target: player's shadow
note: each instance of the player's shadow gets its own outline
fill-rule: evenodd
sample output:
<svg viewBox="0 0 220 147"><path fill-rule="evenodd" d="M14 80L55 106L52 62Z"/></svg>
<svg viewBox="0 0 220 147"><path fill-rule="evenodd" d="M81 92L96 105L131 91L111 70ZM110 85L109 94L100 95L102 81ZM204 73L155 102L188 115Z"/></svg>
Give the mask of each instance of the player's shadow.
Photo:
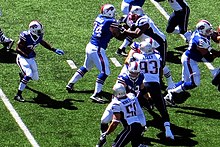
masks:
<svg viewBox="0 0 220 147"><path fill-rule="evenodd" d="M181 52L185 52L187 50L188 46L189 45L182 45L184 46L175 47L174 50L181 51Z"/></svg>
<svg viewBox="0 0 220 147"><path fill-rule="evenodd" d="M6 49L2 49L4 48L0 49L0 62L3 63L16 63L16 61L17 53L13 50L6 51Z"/></svg>
<svg viewBox="0 0 220 147"><path fill-rule="evenodd" d="M107 91L102 91L101 93L101 97L107 99L103 101L105 102L103 103L109 103L111 101L112 97L112 93L106 92ZM69 93L91 93L91 94L95 91L93 90L75 90L72 92ZM96 104L96 101L92 101L95 102ZM97 103L99 103L98 101Z"/></svg>
<svg viewBox="0 0 220 147"><path fill-rule="evenodd" d="M176 64L181 64L181 57L184 51L187 50L188 46L189 45L185 45L177 47L176 47L173 49L177 51L169 51L167 52L166 61L169 62Z"/></svg>
<svg viewBox="0 0 220 147"><path fill-rule="evenodd" d="M148 145L152 145L152 143L156 143L168 146L194 146L198 144L199 143L191 138L196 137L196 136L197 135L193 134L193 130L177 126L176 125L171 123L171 128L173 135L174 133L175 139L176 140L167 140L165 136L164 128L162 119L161 119L160 115L153 111L148 112L153 116L153 120L151 120L147 121L147 125L149 128L150 130L150 127L153 127L158 129L162 131L160 133L156 135L159 138L153 138L145 137L144 139L144 143ZM146 137L147 136L147 132L146 131L145 135L146 133Z"/></svg>
<svg viewBox="0 0 220 147"><path fill-rule="evenodd" d="M184 106L180 107L182 106L177 106L179 107L175 107L179 109L175 112L178 113L182 113L196 116L201 117L209 118L213 119L217 119L220 120L220 112L219 112L215 110L203 108L192 107Z"/></svg>
<svg viewBox="0 0 220 147"><path fill-rule="evenodd" d="M168 62L176 64L181 64L181 59L180 59L182 55L183 54L179 52L169 51L167 52L166 61Z"/></svg>
<svg viewBox="0 0 220 147"><path fill-rule="evenodd" d="M26 89L28 89L37 94L37 97L33 98L33 101L26 101L24 102L35 103L41 106L42 107L57 109L62 109L62 108L70 110L78 110L78 108L77 107L73 105L72 101L76 101L79 102L78 100L68 99L66 99L62 101L55 100L53 99L49 96L39 91L33 89L27 86Z"/></svg>
<svg viewBox="0 0 220 147"><path fill-rule="evenodd" d="M85 93L85 94L89 93L93 93L95 91L93 90L75 90L72 92L69 93Z"/></svg>

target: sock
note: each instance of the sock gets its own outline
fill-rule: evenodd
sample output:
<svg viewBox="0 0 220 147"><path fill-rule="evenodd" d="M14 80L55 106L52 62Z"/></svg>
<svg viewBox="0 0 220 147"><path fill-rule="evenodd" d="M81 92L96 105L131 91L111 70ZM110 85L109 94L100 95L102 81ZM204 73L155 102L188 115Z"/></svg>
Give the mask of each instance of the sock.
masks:
<svg viewBox="0 0 220 147"><path fill-rule="evenodd" d="M100 73L97 78L95 87L94 94L101 92L102 90L103 85L105 81L108 76L109 75L107 75L104 73Z"/></svg>
<svg viewBox="0 0 220 147"><path fill-rule="evenodd" d="M22 92L21 90L18 90L17 95L20 96L21 96Z"/></svg>
<svg viewBox="0 0 220 147"><path fill-rule="evenodd" d="M166 65L163 69L163 73L167 81L168 85L170 85L174 83L172 79L171 73L168 67Z"/></svg>
<svg viewBox="0 0 220 147"><path fill-rule="evenodd" d="M28 76L24 76L24 77L21 81L19 85L18 90L23 91L25 88L28 82L28 81L32 78Z"/></svg>
<svg viewBox="0 0 220 147"><path fill-rule="evenodd" d="M132 39L130 37L126 37L126 38L123 42L121 46L118 48L121 49L126 48L128 46L132 43Z"/></svg>
<svg viewBox="0 0 220 147"><path fill-rule="evenodd" d="M106 132L108 128L108 124L101 123L100 127L101 129L101 133L102 133Z"/></svg>
<svg viewBox="0 0 220 147"><path fill-rule="evenodd" d="M164 125L165 129L170 129L170 122L164 122Z"/></svg>
<svg viewBox="0 0 220 147"><path fill-rule="evenodd" d="M74 84L84 76L88 71L85 67L81 66L83 67L80 67L70 80L68 83L68 85L73 84Z"/></svg>
<svg viewBox="0 0 220 147"><path fill-rule="evenodd" d="M94 94L99 93L102 91L103 84L101 84L97 82L96 83L94 93Z"/></svg>

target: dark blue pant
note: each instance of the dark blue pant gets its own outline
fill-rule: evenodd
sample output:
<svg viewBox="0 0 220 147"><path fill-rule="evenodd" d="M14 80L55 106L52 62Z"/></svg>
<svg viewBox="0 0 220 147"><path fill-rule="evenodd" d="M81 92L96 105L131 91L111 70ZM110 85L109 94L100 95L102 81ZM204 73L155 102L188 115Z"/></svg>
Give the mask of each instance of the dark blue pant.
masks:
<svg viewBox="0 0 220 147"><path fill-rule="evenodd" d="M172 33L177 25L178 27L179 25L180 33L181 34L185 34L183 33L187 32L188 22L190 11L189 7L187 7L183 8L183 9L179 11L175 11L171 14L169 19L168 21L168 25L166 29L167 34L168 33Z"/></svg>

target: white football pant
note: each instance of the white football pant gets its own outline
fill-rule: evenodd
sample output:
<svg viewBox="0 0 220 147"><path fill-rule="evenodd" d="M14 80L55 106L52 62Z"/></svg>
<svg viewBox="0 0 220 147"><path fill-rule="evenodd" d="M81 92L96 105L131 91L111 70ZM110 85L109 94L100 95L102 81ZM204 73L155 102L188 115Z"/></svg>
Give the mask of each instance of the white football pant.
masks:
<svg viewBox="0 0 220 147"><path fill-rule="evenodd" d="M38 70L37 65L35 61L35 58L31 58L29 59L22 56L18 54L16 60L17 63L20 68L20 69L24 75L25 74L27 76L32 78L32 80L38 80L39 78Z"/></svg>
<svg viewBox="0 0 220 147"><path fill-rule="evenodd" d="M91 70L95 65L96 67L100 72L101 74L101 72L107 74L105 75L109 75L110 73L109 62L105 52L105 49L101 48L96 47L98 46L93 45L90 43L88 43L86 47L86 54L84 63L83 67L84 66L88 71Z"/></svg>

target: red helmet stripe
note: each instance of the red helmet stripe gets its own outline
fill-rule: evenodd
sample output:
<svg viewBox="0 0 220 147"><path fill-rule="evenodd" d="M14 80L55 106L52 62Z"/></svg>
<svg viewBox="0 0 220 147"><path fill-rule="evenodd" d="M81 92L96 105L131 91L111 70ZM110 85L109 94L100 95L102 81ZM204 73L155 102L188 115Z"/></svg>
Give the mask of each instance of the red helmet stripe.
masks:
<svg viewBox="0 0 220 147"><path fill-rule="evenodd" d="M137 70L138 68L138 62L135 62L135 65L134 70Z"/></svg>

